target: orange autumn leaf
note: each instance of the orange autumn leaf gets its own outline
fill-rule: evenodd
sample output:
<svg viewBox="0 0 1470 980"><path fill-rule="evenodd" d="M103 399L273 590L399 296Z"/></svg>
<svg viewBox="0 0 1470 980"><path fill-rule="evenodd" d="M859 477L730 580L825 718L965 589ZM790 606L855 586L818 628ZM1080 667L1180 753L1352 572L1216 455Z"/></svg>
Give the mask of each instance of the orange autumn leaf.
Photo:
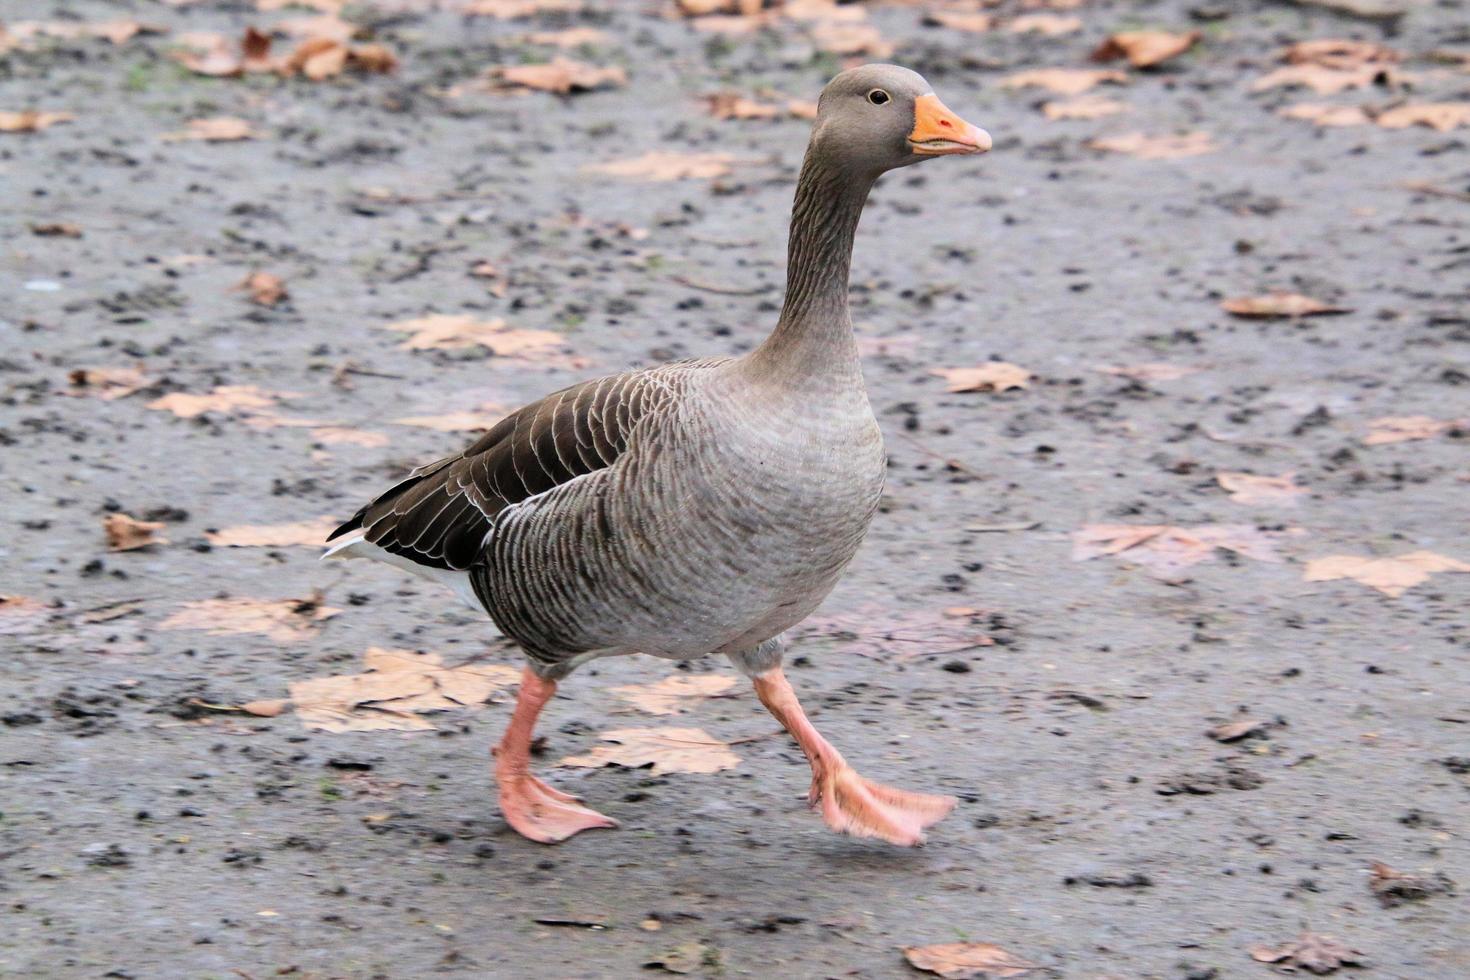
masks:
<svg viewBox="0 0 1470 980"><path fill-rule="evenodd" d="M948 392L990 391L998 392L1027 387L1032 374L1029 370L1006 362L992 361L974 368L937 368L931 370L931 374L945 378L948 382Z"/></svg>
<svg viewBox="0 0 1470 980"><path fill-rule="evenodd" d="M1041 109L1048 119L1063 120L1079 119L1084 120L1100 118L1128 111L1130 106L1119 101L1098 96L1084 96L1067 100L1046 102Z"/></svg>
<svg viewBox="0 0 1470 980"><path fill-rule="evenodd" d="M529 65L505 66L493 70L493 74L507 86L550 92L563 95L593 91L604 88L621 87L627 83L627 74L621 67L613 66L602 68L566 58L559 57L548 63Z"/></svg>
<svg viewBox="0 0 1470 980"><path fill-rule="evenodd" d="M1470 564L1428 551L1422 550L1390 558L1374 558L1362 556L1334 555L1308 561L1303 580L1312 582L1350 579L1373 588L1391 597L1401 596L1407 590L1428 580L1432 574L1443 572L1470 572Z"/></svg>
<svg viewBox="0 0 1470 980"><path fill-rule="evenodd" d="M90 396L109 401L129 396L153 383L140 366L77 368L67 374L72 388L63 393L74 396Z"/></svg>
<svg viewBox="0 0 1470 980"><path fill-rule="evenodd" d="M583 171L627 178L659 182L688 179L705 179L721 177L730 173L735 157L722 153L685 153L662 151L651 151L639 157L583 166Z"/></svg>
<svg viewBox="0 0 1470 980"><path fill-rule="evenodd" d="M193 141L214 142L224 142L248 140L258 138L258 134L248 121L233 117L212 117L186 121L185 129L163 134L160 138L167 142Z"/></svg>
<svg viewBox="0 0 1470 980"><path fill-rule="evenodd" d="M32 110L18 112L0 111L0 133L30 133L43 131L53 126L73 121L76 117L72 113L62 112L45 112Z"/></svg>
<svg viewBox="0 0 1470 980"><path fill-rule="evenodd" d="M176 612L160 623L158 628L168 630L193 630L215 635L260 634L283 644L297 643L312 636L318 623L338 615L341 610L323 605L321 594L317 593L306 599L265 600L248 598L218 598L183 602Z"/></svg>
<svg viewBox="0 0 1470 980"><path fill-rule="evenodd" d="M1380 112L1375 120L1378 125L1385 128L1398 129L1413 126L1423 126L1443 132L1470 125L1470 102L1443 102L1439 103L1410 103Z"/></svg>
<svg viewBox="0 0 1470 980"><path fill-rule="evenodd" d="M289 296L283 280L274 274L257 270L250 273L235 289L249 293L250 300L253 304L269 307L274 307Z"/></svg>
<svg viewBox="0 0 1470 980"><path fill-rule="evenodd" d="M1309 121L1320 127L1342 127L1368 124L1373 121L1361 107L1315 103L1301 103L1279 109L1277 113L1280 117Z"/></svg>
<svg viewBox="0 0 1470 980"><path fill-rule="evenodd" d="M315 520L272 525L243 525L206 532L205 537L213 545L219 547L322 547L328 534L341 522L332 517L323 517Z"/></svg>
<svg viewBox="0 0 1470 980"><path fill-rule="evenodd" d="M1221 308L1232 315L1251 318L1292 318L1316 315L1338 315L1352 312L1350 308L1339 307L1304 295L1280 291L1274 291L1264 295L1226 299L1219 304Z"/></svg>
<svg viewBox="0 0 1470 980"><path fill-rule="evenodd" d="M584 755L564 757L559 765L576 767L599 768L610 765L631 768L651 767L651 774L657 776L669 773L686 773L709 774L738 766L742 760L725 743L712 737L699 728L630 728L602 732L599 737L616 745L596 746Z"/></svg>
<svg viewBox="0 0 1470 980"><path fill-rule="evenodd" d="M1129 155L1146 160L1175 159L1211 153L1218 149L1210 135L1203 132L1193 132L1181 135L1149 136L1139 131L1112 137L1100 137L1088 141L1087 145L1095 149Z"/></svg>
<svg viewBox="0 0 1470 980"><path fill-rule="evenodd" d="M613 693L642 711L657 715L672 715L688 712L706 699L721 695L736 684L735 677L710 673L690 675L674 674L652 684L619 686L611 689Z"/></svg>
<svg viewBox="0 0 1470 980"><path fill-rule="evenodd" d="M1041 968L1038 964L1023 959L997 945L977 942L958 942L919 947L904 947L903 952L910 965L919 970L935 974L948 980L980 980L1019 977Z"/></svg>
<svg viewBox="0 0 1470 980"><path fill-rule="evenodd" d="M1426 416L1392 416L1373 419L1368 422L1370 432L1362 438L1365 445L1379 445L1428 439L1459 429L1470 428L1470 419L1442 420Z"/></svg>
<svg viewBox="0 0 1470 980"><path fill-rule="evenodd" d="M1295 506L1303 496L1311 491L1295 483L1295 474L1290 472L1275 477L1254 475L1241 472L1220 471L1216 475L1217 484L1230 493L1229 500L1244 504Z"/></svg>
<svg viewBox="0 0 1470 980"><path fill-rule="evenodd" d="M1127 84L1128 80L1126 73L1117 70L1057 68L1028 70L1012 74L1001 80L1002 86L1008 88L1040 87L1060 95L1079 95L1102 83Z"/></svg>
<svg viewBox="0 0 1470 980"><path fill-rule="evenodd" d="M1107 38L1091 55L1094 61L1107 61L1125 57L1131 66L1137 68L1153 67L1189 51L1201 38L1200 32L1173 33L1162 31L1133 31L1115 33Z"/></svg>
<svg viewBox="0 0 1470 980"><path fill-rule="evenodd" d="M105 518L103 524L108 550L114 552L130 551L168 543L168 539L157 534L165 525L161 522L140 521L122 513L112 513Z"/></svg>

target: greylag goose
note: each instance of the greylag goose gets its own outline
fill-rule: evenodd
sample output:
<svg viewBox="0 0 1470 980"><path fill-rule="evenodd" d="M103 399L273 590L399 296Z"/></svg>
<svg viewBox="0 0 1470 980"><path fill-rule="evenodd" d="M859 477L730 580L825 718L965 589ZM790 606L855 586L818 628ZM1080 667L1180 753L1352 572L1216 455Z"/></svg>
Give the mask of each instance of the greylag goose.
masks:
<svg viewBox="0 0 1470 980"><path fill-rule="evenodd" d="M562 678L593 658L640 652L676 661L723 653L750 679L761 702L795 739L812 765L810 802L833 830L910 846L955 806L954 798L899 790L862 778L810 723L782 669L782 633L808 616L829 593L865 536L885 482L882 438L866 394L848 309L848 278L854 234L871 187L882 173L935 157L986 152L991 137L945 108L923 77L900 66L869 65L842 72L824 88L795 193L789 236L787 286L778 323L763 343L746 355L683 361L582 382L511 413L461 454L419 467L336 529L325 558L375 557L450 585L477 603L528 658L511 720L492 756L502 812L515 831L546 844L617 823L535 777L528 766L534 724Z"/></svg>

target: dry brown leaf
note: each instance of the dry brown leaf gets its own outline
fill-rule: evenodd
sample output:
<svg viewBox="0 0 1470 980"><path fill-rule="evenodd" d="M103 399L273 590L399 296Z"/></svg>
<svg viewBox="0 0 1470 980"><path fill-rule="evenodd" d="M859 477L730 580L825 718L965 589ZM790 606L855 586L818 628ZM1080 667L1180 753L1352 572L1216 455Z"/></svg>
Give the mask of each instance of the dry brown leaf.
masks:
<svg viewBox="0 0 1470 980"><path fill-rule="evenodd" d="M1335 938L1303 930L1295 940L1277 949L1259 944L1249 950L1252 959L1265 963L1278 963L1285 967L1297 967L1314 974L1325 974L1333 972L1342 966L1365 965L1366 959L1363 954L1338 942Z"/></svg>
<svg viewBox="0 0 1470 980"><path fill-rule="evenodd" d="M486 404L473 411L452 412L445 414L412 416L393 419L393 424L418 427L447 432L463 432L488 431L506 415L506 410L501 406L493 404Z"/></svg>
<svg viewBox="0 0 1470 980"><path fill-rule="evenodd" d="M79 368L68 373L68 379L73 388L63 393L74 396L90 396L109 401L129 396L148 386L152 382L138 365L112 368Z"/></svg>
<svg viewBox="0 0 1470 980"><path fill-rule="evenodd" d="M1040 87L1061 95L1079 95L1102 83L1127 84L1128 80L1126 73L1115 70L1092 69L1051 68L1022 71L1008 76L1000 82L1004 88Z"/></svg>
<svg viewBox="0 0 1470 980"><path fill-rule="evenodd" d="M1289 472L1276 477L1258 476L1241 472L1223 472L1216 473L1216 480L1221 487L1230 493L1229 499L1241 504L1295 506L1303 496L1311 491L1295 483L1295 473Z"/></svg>
<svg viewBox="0 0 1470 980"><path fill-rule="evenodd" d="M197 630L213 635L261 634L281 643L297 643L311 636L317 624L338 614L341 610L323 605L320 593L306 599L265 600L245 598L220 598L190 601L181 604L179 610L160 623L158 628L170 630Z"/></svg>
<svg viewBox="0 0 1470 980"><path fill-rule="evenodd" d="M155 534L165 526L162 522L140 521L122 513L112 513L104 519L103 525L109 551L116 552L130 551L168 543L168 538Z"/></svg>
<svg viewBox="0 0 1470 980"><path fill-rule="evenodd" d="M76 118L73 114L65 112L45 112L29 110L17 112L0 111L0 132L17 133L28 133L42 131L52 126L69 122Z"/></svg>
<svg viewBox="0 0 1470 980"><path fill-rule="evenodd" d="M146 408L171 411L180 418L194 418L209 412L240 414L270 414L280 400L298 396L291 393L265 391L253 385L231 385L217 387L207 394L192 394L177 392L163 396L147 404Z"/></svg>
<svg viewBox="0 0 1470 980"><path fill-rule="evenodd" d="M1139 364L1119 366L1101 365L1095 369L1101 373L1123 377L1142 382L1175 380L1200 372L1201 368L1158 362L1148 362Z"/></svg>
<svg viewBox="0 0 1470 980"><path fill-rule="evenodd" d="M937 368L931 370L931 374L945 378L949 382L947 391L954 392L988 391L1001 392L1015 388L1026 388L1033 374L1028 370L1006 362L993 361L974 368Z"/></svg>
<svg viewBox="0 0 1470 980"><path fill-rule="evenodd" d="M1384 66L1376 67L1371 66L1347 71L1340 71L1313 64L1300 64L1278 68L1256 80L1249 86L1253 93L1280 87L1294 88L1305 87L1319 94L1336 94L1346 90L1370 87L1381 76L1392 84L1402 80L1396 71Z"/></svg>
<svg viewBox="0 0 1470 980"><path fill-rule="evenodd" d="M492 70L494 76L508 86L564 94L569 94L594 91L598 89L620 87L627 84L627 74L621 67L613 66L603 68L558 56L551 63L531 65L503 66Z"/></svg>
<svg viewBox="0 0 1470 980"><path fill-rule="evenodd" d="M1258 720L1250 719L1242 719L1237 721L1216 726L1209 729L1205 734L1210 738L1218 742L1227 743L1240 740L1265 729L1266 723Z"/></svg>
<svg viewBox="0 0 1470 980"><path fill-rule="evenodd" d="M742 759L731 751L727 743L717 740L698 728L631 728L602 732L599 737L603 740L618 743L610 746L597 746L585 755L565 757L560 765L579 767L596 768L612 765L633 768L652 766L651 774L656 776L675 772L708 774L738 766Z"/></svg>
<svg viewBox="0 0 1470 980"><path fill-rule="evenodd" d="M1347 106L1318 103L1301 103L1279 109L1277 114L1281 117L1309 121L1320 127L1342 127L1368 124L1373 121L1360 106Z"/></svg>
<svg viewBox="0 0 1470 980"><path fill-rule="evenodd" d="M716 14L735 14L750 16L759 13L763 5L763 0L674 0L679 13L687 17L700 17Z"/></svg>
<svg viewBox="0 0 1470 980"><path fill-rule="evenodd" d="M526 18L543 13L575 13L581 11L584 5L582 0L471 0L461 8L460 13L471 16L487 16L505 20Z"/></svg>
<svg viewBox="0 0 1470 980"><path fill-rule="evenodd" d="M1217 549L1229 550L1245 557L1264 562L1279 563L1283 560L1276 550L1277 542L1286 535L1302 533L1296 527L1285 531L1263 531L1251 525L1198 525L1186 528L1166 525L1104 525L1086 525L1073 533L1072 560L1080 562L1101 556L1120 556L1141 566L1157 577L1172 579L1191 566L1212 559Z"/></svg>
<svg viewBox="0 0 1470 980"><path fill-rule="evenodd" d="M1375 120L1379 126L1392 129L1405 128L1416 125L1428 127L1443 132L1463 126L1470 126L1470 102L1410 103L1379 113Z"/></svg>
<svg viewBox="0 0 1470 980"><path fill-rule="evenodd" d="M296 38L323 39L346 45L357 32L358 27L333 13L325 13L315 16L295 17L280 21L273 27L277 31Z"/></svg>
<svg viewBox="0 0 1470 980"><path fill-rule="evenodd" d="M78 239L83 238L83 232L80 226L70 222L48 222L46 223L33 223L29 225L31 232L38 237L56 237Z"/></svg>
<svg viewBox="0 0 1470 980"><path fill-rule="evenodd" d="M735 157L722 153L684 153L660 151L651 151L639 157L583 166L585 172L657 182L690 179L705 179L722 177L730 173Z"/></svg>
<svg viewBox="0 0 1470 980"><path fill-rule="evenodd" d="M21 635L32 632L40 628L50 616L53 610L46 604L28 597L13 595L0 595L0 635Z"/></svg>
<svg viewBox="0 0 1470 980"><path fill-rule="evenodd" d="M313 521L304 521L275 525L244 525L206 532L205 537L213 545L219 547L287 547L292 546L323 547L327 536L341 523L338 519L323 516Z"/></svg>
<svg viewBox="0 0 1470 980"><path fill-rule="evenodd" d="M1116 33L1110 36L1093 52L1092 57L1094 61L1107 61L1125 57L1131 66L1137 68L1146 68L1158 65L1190 50L1201 38L1200 32L1173 33L1161 31L1134 31Z"/></svg>
<svg viewBox="0 0 1470 980"><path fill-rule="evenodd" d="M1282 60L1292 64L1313 64L1336 70L1353 70L1369 64L1397 64L1402 56L1396 51L1385 46L1371 42L1340 39L1317 39L1293 43L1282 52Z"/></svg>
<svg viewBox="0 0 1470 980"><path fill-rule="evenodd" d="M1081 18L1047 13L1036 13L1018 16L1008 22L1005 28L1009 33L1035 33L1047 36L1059 36L1075 32L1082 28Z"/></svg>
<svg viewBox="0 0 1470 980"><path fill-rule="evenodd" d="M385 434L357 429L345 426L328 425L311 427L311 436L318 442L328 445L348 445L371 448L386 446L392 441Z"/></svg>
<svg viewBox="0 0 1470 980"><path fill-rule="evenodd" d="M464 708L477 708L498 692L518 682L521 671L510 666L473 664L445 667L439 654L374 647L364 652L365 673L315 678L289 684L290 700L305 727L331 732L392 730L433 730L435 726L421 714Z"/></svg>
<svg viewBox="0 0 1470 980"><path fill-rule="evenodd" d="M71 21L19 21L0 27L0 53L15 47L32 47L31 42L42 36L60 40L105 39L118 46L138 35L166 33L168 28L152 25L147 25L130 20L92 21L75 20Z"/></svg>
<svg viewBox="0 0 1470 980"><path fill-rule="evenodd" d="M238 291L247 291L250 295L250 300L253 304L269 307L274 307L289 296L283 279L273 274L257 270L252 272L234 288Z"/></svg>
<svg viewBox="0 0 1470 980"><path fill-rule="evenodd" d="M1394 908L1407 902L1421 901L1439 894L1455 895L1455 882L1442 872L1425 875L1416 874L1399 871L1379 861L1374 861L1371 866L1370 890L1384 908Z"/></svg>
<svg viewBox="0 0 1470 980"><path fill-rule="evenodd" d="M165 133L160 138L167 142L193 141L216 142L226 142L256 139L259 135L246 120L233 117L212 117L186 121L186 129Z"/></svg>
<svg viewBox="0 0 1470 980"><path fill-rule="evenodd" d="M481 346L487 348L500 357L545 361L564 361L566 357L566 337L551 331L513 328L501 319L481 320L471 315L435 315L387 324L382 328L412 334L399 346L412 350L443 349L460 349Z"/></svg>
<svg viewBox="0 0 1470 980"><path fill-rule="evenodd" d="M1130 106L1119 101L1099 96L1084 96L1063 101L1052 101L1044 104L1041 109L1047 118L1055 120L1092 119L1100 118L1128 111Z"/></svg>
<svg viewBox="0 0 1470 980"><path fill-rule="evenodd" d="M696 30L728 36L739 36L753 33L758 30L769 26L774 22L770 14L752 16L730 15L714 15L697 17L689 22Z"/></svg>
<svg viewBox="0 0 1470 980"><path fill-rule="evenodd" d="M1040 968L1038 964L1023 959L999 946L987 943L959 942L919 947L906 947L902 950L908 962L917 969L935 974L948 980L969 980L973 978L1005 978L1018 977Z"/></svg>
<svg viewBox="0 0 1470 980"><path fill-rule="evenodd" d="M1139 131L1114 137L1101 137L1090 140L1087 145L1095 149L1125 154L1147 160L1184 158L1214 152L1217 148L1209 134L1202 132L1165 136L1149 136Z"/></svg>
<svg viewBox="0 0 1470 980"><path fill-rule="evenodd" d="M1368 421L1369 431L1363 440L1365 445L1377 445L1433 438L1459 428L1470 427L1470 419L1458 420L1440 420L1425 416L1407 416L1403 417L1382 417Z"/></svg>
<svg viewBox="0 0 1470 980"><path fill-rule="evenodd" d="M1470 572L1470 565L1429 551L1417 551L1391 558L1375 558L1359 556L1336 555L1308 561L1304 577L1306 581L1327 581L1348 578L1378 590L1391 597L1398 597L1410 588L1427 581L1431 574L1442 572Z"/></svg>
<svg viewBox="0 0 1470 980"><path fill-rule="evenodd" d="M321 81L338 75L346 69L348 58L348 45L325 38L309 38L299 44L282 63L279 70L284 74L300 74L312 81Z"/></svg>
<svg viewBox="0 0 1470 980"><path fill-rule="evenodd" d="M681 714L694 709L705 699L723 694L736 684L735 678L725 675L709 674L681 675L675 674L653 684L620 686L612 688L612 692L642 711L657 715L670 715Z"/></svg>
<svg viewBox="0 0 1470 980"><path fill-rule="evenodd" d="M1280 291L1274 291L1260 296L1230 298L1221 302L1220 307L1233 315L1252 318L1292 318L1316 315L1335 315L1353 312L1350 308L1338 307L1304 295Z"/></svg>
<svg viewBox="0 0 1470 980"><path fill-rule="evenodd" d="M213 77L233 77L248 72L270 72L278 69L278 60L271 57L271 37L250 26L237 42L221 34L208 32L180 35L178 40L187 49L175 53L175 59L191 72Z"/></svg>
<svg viewBox="0 0 1470 980"><path fill-rule="evenodd" d="M894 46L885 40L877 28L869 23L821 20L812 25L811 34L813 42L819 50L841 56L863 55L879 59L887 59L893 54Z"/></svg>
<svg viewBox="0 0 1470 980"><path fill-rule="evenodd" d="M609 41L609 35L599 29L588 27L578 27L558 31L536 32L525 35L524 39L527 43L560 47L566 49L601 45Z"/></svg>
<svg viewBox="0 0 1470 980"><path fill-rule="evenodd" d="M257 717L276 717L289 708L291 703L289 699L272 699L249 702L239 706L241 711Z"/></svg>
<svg viewBox="0 0 1470 980"><path fill-rule="evenodd" d="M744 120L784 118L815 118L815 104L800 100L787 100L777 103L762 102L729 92L710 93L701 97L712 117L722 120Z"/></svg>
<svg viewBox="0 0 1470 980"><path fill-rule="evenodd" d="M379 43L350 46L348 50L348 66L370 74L388 74L396 71L399 65L398 59L391 49Z"/></svg>
<svg viewBox="0 0 1470 980"><path fill-rule="evenodd" d="M933 10L925 13L922 21L925 25L942 27L972 33L984 33L994 29L995 19L992 15L976 11L966 10Z"/></svg>

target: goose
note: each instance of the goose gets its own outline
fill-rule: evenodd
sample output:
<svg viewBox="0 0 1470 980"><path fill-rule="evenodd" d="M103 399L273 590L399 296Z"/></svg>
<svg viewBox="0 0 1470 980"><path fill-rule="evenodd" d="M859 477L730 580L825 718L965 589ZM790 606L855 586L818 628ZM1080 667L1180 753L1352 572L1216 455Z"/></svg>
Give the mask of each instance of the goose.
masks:
<svg viewBox="0 0 1470 980"><path fill-rule="evenodd" d="M834 831L912 847L957 804L953 797L899 790L861 777L810 722L782 669L782 634L816 610L854 556L877 509L886 471L882 438L866 393L848 307L848 281L855 231L871 188L882 173L938 157L987 152L991 137L946 108L920 74L897 65L872 64L844 71L824 86L797 185L789 230L786 291L777 324L761 344L743 356L686 360L590 380L558 391L507 416L461 453L417 468L333 531L325 558L375 558L448 585L485 612L523 651L526 661L511 719L492 755L500 806L508 825L532 841L550 843L618 823L532 775L529 757L535 722L563 678L594 658L637 653L681 661L722 653L749 679L760 701L802 748L813 770L809 802Z"/></svg>

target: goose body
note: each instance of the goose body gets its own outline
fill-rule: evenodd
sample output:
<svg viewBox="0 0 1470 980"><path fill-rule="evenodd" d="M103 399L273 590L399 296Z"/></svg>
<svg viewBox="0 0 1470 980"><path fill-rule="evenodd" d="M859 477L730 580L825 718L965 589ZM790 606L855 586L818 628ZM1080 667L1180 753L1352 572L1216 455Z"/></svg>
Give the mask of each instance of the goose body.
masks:
<svg viewBox="0 0 1470 980"><path fill-rule="evenodd" d="M793 207L785 302L777 326L764 343L746 356L677 362L576 384L512 413L461 454L420 467L338 528L327 558L377 557L448 585L484 610L524 651L529 662L515 715L496 755L502 807L514 827L533 839L550 842L611 821L529 775L525 757L535 717L562 677L590 658L637 652L678 660L725 653L753 679L763 703L791 730L814 763L813 801L835 829L911 844L954 804L949 798L906 793L862 780L810 726L780 670L780 634L809 615L828 594L860 545L875 512L885 476L882 440L865 391L847 306L847 281L854 232L871 185L883 171L930 156L987 150L990 138L943 108L919 75L896 66L872 65L842 73L824 91Z"/></svg>

